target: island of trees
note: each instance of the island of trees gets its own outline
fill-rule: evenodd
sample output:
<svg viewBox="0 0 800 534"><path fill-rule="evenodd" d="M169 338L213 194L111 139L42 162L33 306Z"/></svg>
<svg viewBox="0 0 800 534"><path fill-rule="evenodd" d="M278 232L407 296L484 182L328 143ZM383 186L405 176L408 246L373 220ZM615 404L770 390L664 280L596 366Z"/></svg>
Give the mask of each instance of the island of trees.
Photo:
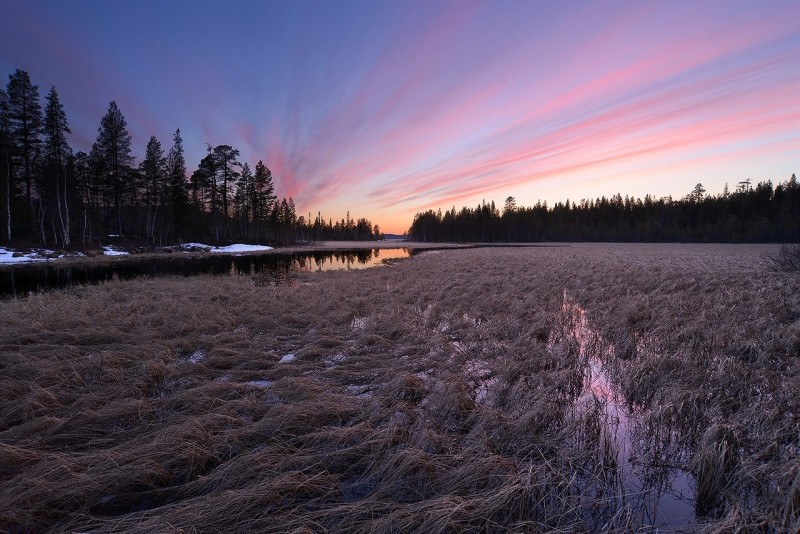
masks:
<svg viewBox="0 0 800 534"><path fill-rule="evenodd" d="M519 207L513 197L507 197L501 213L494 203L483 202L474 208L451 209L444 212L430 210L416 214L408 234L414 239L424 241L469 242L530 242L553 241L636 242L757 242L798 243L800 239L800 186L794 174L788 180L775 186L769 181L757 183L754 187L749 179L738 184L733 192L726 186L721 194L708 196L701 183L680 200L669 197L655 199L648 195L643 199L618 195L573 203L568 200L550 207L542 201L531 207Z"/></svg>
<svg viewBox="0 0 800 534"><path fill-rule="evenodd" d="M6 92L0 89L0 243L92 248L107 236L126 236L131 240L152 246L189 241L221 243L236 241L282 244L318 240L364 240L380 237L380 228L364 218L354 220L349 213L341 221L325 220L321 213L298 216L292 197L278 199L270 168L261 160L252 166L240 160L240 151L229 145L210 146L194 172L188 174L181 131L177 129L167 150L154 135L147 142L144 159L137 165L132 154L132 141L123 113L113 100L100 122L96 140L90 151L73 153L66 137L71 133L65 111L54 86L46 96L42 110L38 86L33 84L27 72L17 69L9 78Z"/></svg>

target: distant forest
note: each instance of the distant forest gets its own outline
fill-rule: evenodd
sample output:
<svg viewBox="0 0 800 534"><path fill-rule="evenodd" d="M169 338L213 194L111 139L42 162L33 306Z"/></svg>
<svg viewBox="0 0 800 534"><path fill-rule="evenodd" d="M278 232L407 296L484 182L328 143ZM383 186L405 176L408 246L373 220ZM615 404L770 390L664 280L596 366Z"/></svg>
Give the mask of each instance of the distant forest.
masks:
<svg viewBox="0 0 800 534"><path fill-rule="evenodd" d="M253 166L239 161L240 151L229 145L207 146L207 153L189 176L180 130L175 131L170 148L166 150L154 135L147 142L144 159L137 165L132 154L132 139L121 111L113 100L100 122L96 140L88 154L81 151L74 153L67 140L70 130L67 118L54 86L46 96L43 111L37 85L33 85L27 72L17 69L9 78L6 92L0 89L0 243L13 244L37 243L48 246L93 248L110 234L153 246L189 241L221 243L236 241L283 244L315 240L364 240L380 237L380 229L363 218L354 221L349 214L341 221L325 220L320 212L298 217L292 197L278 199L270 170L261 160Z"/></svg>
<svg viewBox="0 0 800 534"><path fill-rule="evenodd" d="M648 195L643 200L618 195L573 203L568 200L550 207L540 202L531 207L517 207L514 197L507 197L502 212L493 203L482 203L475 208L453 208L445 212L429 210L415 215L409 234L413 239L425 241L468 242L531 242L552 241L633 242L761 242L796 243L800 241L800 186L794 174L789 179L775 186L769 181L753 186L749 180L738 183L734 191L729 191L728 185L720 195L707 195L702 184L697 184L692 192L678 200L668 197L655 199Z"/></svg>

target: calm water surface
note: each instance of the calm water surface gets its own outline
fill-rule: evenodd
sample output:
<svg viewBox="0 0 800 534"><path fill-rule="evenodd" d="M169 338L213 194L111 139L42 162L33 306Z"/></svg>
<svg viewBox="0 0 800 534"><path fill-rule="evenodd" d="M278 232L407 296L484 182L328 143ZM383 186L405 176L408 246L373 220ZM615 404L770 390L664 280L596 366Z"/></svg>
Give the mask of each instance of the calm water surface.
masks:
<svg viewBox="0 0 800 534"><path fill-rule="evenodd" d="M104 265L93 264L89 262L85 265L61 265L57 262L18 265L0 272L0 297L21 297L38 292L75 286L131 279L144 276L151 277L170 275L247 275L260 274L259 283L266 285L291 284L292 274L300 271L355 270L382 265L387 260L407 258L413 253L408 248L355 250L252 255L219 255L196 257L174 254L139 260L134 257Z"/></svg>

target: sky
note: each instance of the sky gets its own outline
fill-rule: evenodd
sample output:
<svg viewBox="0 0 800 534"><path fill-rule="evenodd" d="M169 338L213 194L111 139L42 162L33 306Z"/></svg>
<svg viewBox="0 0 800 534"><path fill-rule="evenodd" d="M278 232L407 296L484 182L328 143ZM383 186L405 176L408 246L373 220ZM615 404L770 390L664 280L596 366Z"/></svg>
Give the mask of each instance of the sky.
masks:
<svg viewBox="0 0 800 534"><path fill-rule="evenodd" d="M579 1L510 0L472 1L290 0L174 1L0 0L0 77L25 69L44 96L55 85L68 116L73 150L89 151L110 101L114 99L127 120L138 162L152 134L168 149L174 130L181 128L190 174L205 154L206 145L231 144L252 167L261 159L272 170L278 195L293 198L300 216L321 211L324 218L366 217L387 233L403 233L418 211L495 201L500 208L509 195L521 206L615 195L684 197L699 182L713 195L744 180L782 182L800 170L800 2L759 0Z"/></svg>

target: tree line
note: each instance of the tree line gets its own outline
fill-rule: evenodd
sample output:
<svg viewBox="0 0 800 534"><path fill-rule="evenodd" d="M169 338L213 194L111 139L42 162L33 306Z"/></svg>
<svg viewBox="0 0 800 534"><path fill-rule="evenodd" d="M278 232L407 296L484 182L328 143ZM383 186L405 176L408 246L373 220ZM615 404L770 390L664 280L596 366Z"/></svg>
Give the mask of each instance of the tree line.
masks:
<svg viewBox="0 0 800 534"><path fill-rule="evenodd" d="M678 200L668 197L656 199L649 195L642 199L617 194L609 198L603 197L593 200L582 200L578 203L560 202L551 207L541 201L530 207L518 207L514 197L507 197L502 211L493 203L483 202L475 208L453 208L444 212L430 210L416 214L408 233L413 239L425 241L472 242L530 242L553 241L638 242L800 242L800 186L794 174L788 180L773 187L771 180L754 185L748 180L738 183L734 191L730 192L727 183L722 194L708 196L702 184L698 184L689 194Z"/></svg>
<svg viewBox="0 0 800 534"><path fill-rule="evenodd" d="M278 199L271 171L262 160L252 166L240 160L240 151L229 145L207 146L206 154L192 173L188 174L181 131L177 129L167 150L154 135L148 140L142 161L137 165L132 152L132 138L124 116L114 100L100 122L96 139L89 152L73 152L66 137L71 133L66 114L55 86L47 93L43 110L38 86L33 84L27 72L17 69L10 77L6 89L0 92L0 243L33 243L66 248L78 246L89 248L95 246L106 236L125 236L140 243L158 245L197 240L218 243L237 241L283 244L322 239L366 240L380 237L380 228L365 219L352 220L349 215L340 221L325 220L319 211L315 218L298 216L292 197Z"/></svg>

